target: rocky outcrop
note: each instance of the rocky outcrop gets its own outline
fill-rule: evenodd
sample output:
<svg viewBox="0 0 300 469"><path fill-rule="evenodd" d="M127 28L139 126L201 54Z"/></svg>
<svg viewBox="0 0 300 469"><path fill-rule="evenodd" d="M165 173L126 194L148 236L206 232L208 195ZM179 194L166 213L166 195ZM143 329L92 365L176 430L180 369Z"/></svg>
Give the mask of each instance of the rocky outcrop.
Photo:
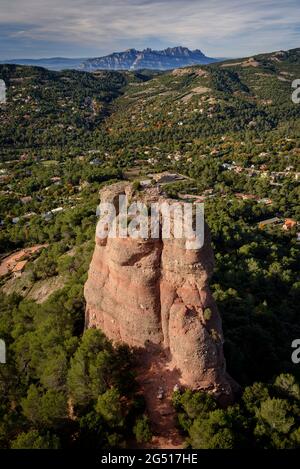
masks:
<svg viewBox="0 0 300 469"><path fill-rule="evenodd" d="M148 239L116 238L96 239L96 244L85 287L86 309L86 327L95 327L100 329L115 342L123 342L141 351L141 359L148 363L164 354L169 372L173 370L180 384L194 388L210 391L217 395L230 397L232 393L230 382L225 370L225 362L223 354L223 337L220 317L208 283L214 268L213 252L211 247L209 230L205 226L205 242L203 248L194 250L186 249L185 241L181 239ZM116 205L120 194L127 194L131 199L137 198L144 202L162 201L166 200L158 187L145 190L134 197L130 183L119 183L103 189L100 193L101 201L112 202Z"/></svg>

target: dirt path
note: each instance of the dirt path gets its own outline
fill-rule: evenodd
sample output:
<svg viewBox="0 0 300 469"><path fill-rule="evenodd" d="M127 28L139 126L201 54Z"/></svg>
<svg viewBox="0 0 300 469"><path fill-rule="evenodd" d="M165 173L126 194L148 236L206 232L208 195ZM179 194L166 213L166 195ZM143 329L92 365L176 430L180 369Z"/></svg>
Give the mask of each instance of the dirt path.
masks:
<svg viewBox="0 0 300 469"><path fill-rule="evenodd" d="M178 372L170 367L170 364L164 352L158 352L150 356L139 366L137 379L140 385L147 404L148 413L152 424L153 438L147 448L178 449L183 447L184 441L176 427L176 414L172 404L172 395L174 391L174 387L179 381L179 377ZM158 398L159 387L163 389L164 393L163 399Z"/></svg>

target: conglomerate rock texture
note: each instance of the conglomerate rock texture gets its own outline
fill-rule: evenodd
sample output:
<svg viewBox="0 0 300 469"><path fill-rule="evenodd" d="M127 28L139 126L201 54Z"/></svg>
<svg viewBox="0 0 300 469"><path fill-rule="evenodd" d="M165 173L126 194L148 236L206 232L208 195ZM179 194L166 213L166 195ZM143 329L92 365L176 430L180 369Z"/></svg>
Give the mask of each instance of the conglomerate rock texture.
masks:
<svg viewBox="0 0 300 469"><path fill-rule="evenodd" d="M95 327L101 329L114 342L127 344L140 350L140 358L149 364L163 353L168 364L168 372L173 371L179 384L196 389L208 390L218 396L230 399L232 395L231 380L226 373L223 352L223 338L221 320L208 284L214 268L214 259L210 241L209 229L205 226L205 242L203 248L194 250L186 249L185 241L181 239L155 239L109 238L101 239L96 237L96 244L85 287L86 311L86 327ZM149 202L166 200L159 188L151 188L134 196L131 183L118 183L100 190L100 198L102 202L112 202L117 208L119 195L126 194L129 198Z"/></svg>

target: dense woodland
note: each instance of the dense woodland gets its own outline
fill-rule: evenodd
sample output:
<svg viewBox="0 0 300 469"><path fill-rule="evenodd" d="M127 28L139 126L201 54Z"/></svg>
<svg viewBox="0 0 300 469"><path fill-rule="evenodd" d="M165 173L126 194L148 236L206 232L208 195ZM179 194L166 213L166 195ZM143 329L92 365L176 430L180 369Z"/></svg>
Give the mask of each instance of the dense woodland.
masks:
<svg viewBox="0 0 300 469"><path fill-rule="evenodd" d="M211 396L189 391L173 394L179 427L192 448L295 448L300 446L299 422L300 416L300 366L291 362L292 341L300 337L299 301L300 296L298 227L284 232L280 223L261 229L260 221L271 218L300 220L299 154L300 106L291 101L291 82L300 76L300 54L298 50L259 56L230 63L196 67L160 74L141 72L51 72L37 68L0 65L0 76L8 85L8 103L0 106L0 253L2 257L22 248L42 243L48 246L30 259L21 278L14 281L8 275L0 278L0 336L8 346L8 365L0 367L0 448L94 448L117 447L150 441L151 433L143 398L133 377L134 353L123 347L116 349L97 330L84 331L84 307L83 288L92 252L99 190L103 185L125 178L142 179L150 173L168 170L189 176L190 180L170 185L165 189L172 198L181 193L204 197L206 220L211 229L216 265L211 287L222 317L225 339L225 350L228 372L243 388L235 405L222 410ZM61 286L40 305L27 294L33 287L58 279Z"/></svg>

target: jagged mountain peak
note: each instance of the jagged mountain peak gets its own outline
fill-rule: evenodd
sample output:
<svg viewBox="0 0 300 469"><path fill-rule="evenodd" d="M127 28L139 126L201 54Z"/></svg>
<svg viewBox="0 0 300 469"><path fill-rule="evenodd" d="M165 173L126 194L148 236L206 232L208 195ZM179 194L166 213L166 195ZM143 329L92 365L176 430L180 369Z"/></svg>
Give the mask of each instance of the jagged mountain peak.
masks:
<svg viewBox="0 0 300 469"><path fill-rule="evenodd" d="M211 63L217 60L215 59L206 57L204 53L198 49L192 51L186 47L180 46L170 47L163 50L154 50L150 48L145 48L144 50L140 51L133 48L128 49L123 52L118 52L102 57L85 60L82 64L80 68L90 71L98 69L111 70L132 70L147 69L166 70L186 66Z"/></svg>

